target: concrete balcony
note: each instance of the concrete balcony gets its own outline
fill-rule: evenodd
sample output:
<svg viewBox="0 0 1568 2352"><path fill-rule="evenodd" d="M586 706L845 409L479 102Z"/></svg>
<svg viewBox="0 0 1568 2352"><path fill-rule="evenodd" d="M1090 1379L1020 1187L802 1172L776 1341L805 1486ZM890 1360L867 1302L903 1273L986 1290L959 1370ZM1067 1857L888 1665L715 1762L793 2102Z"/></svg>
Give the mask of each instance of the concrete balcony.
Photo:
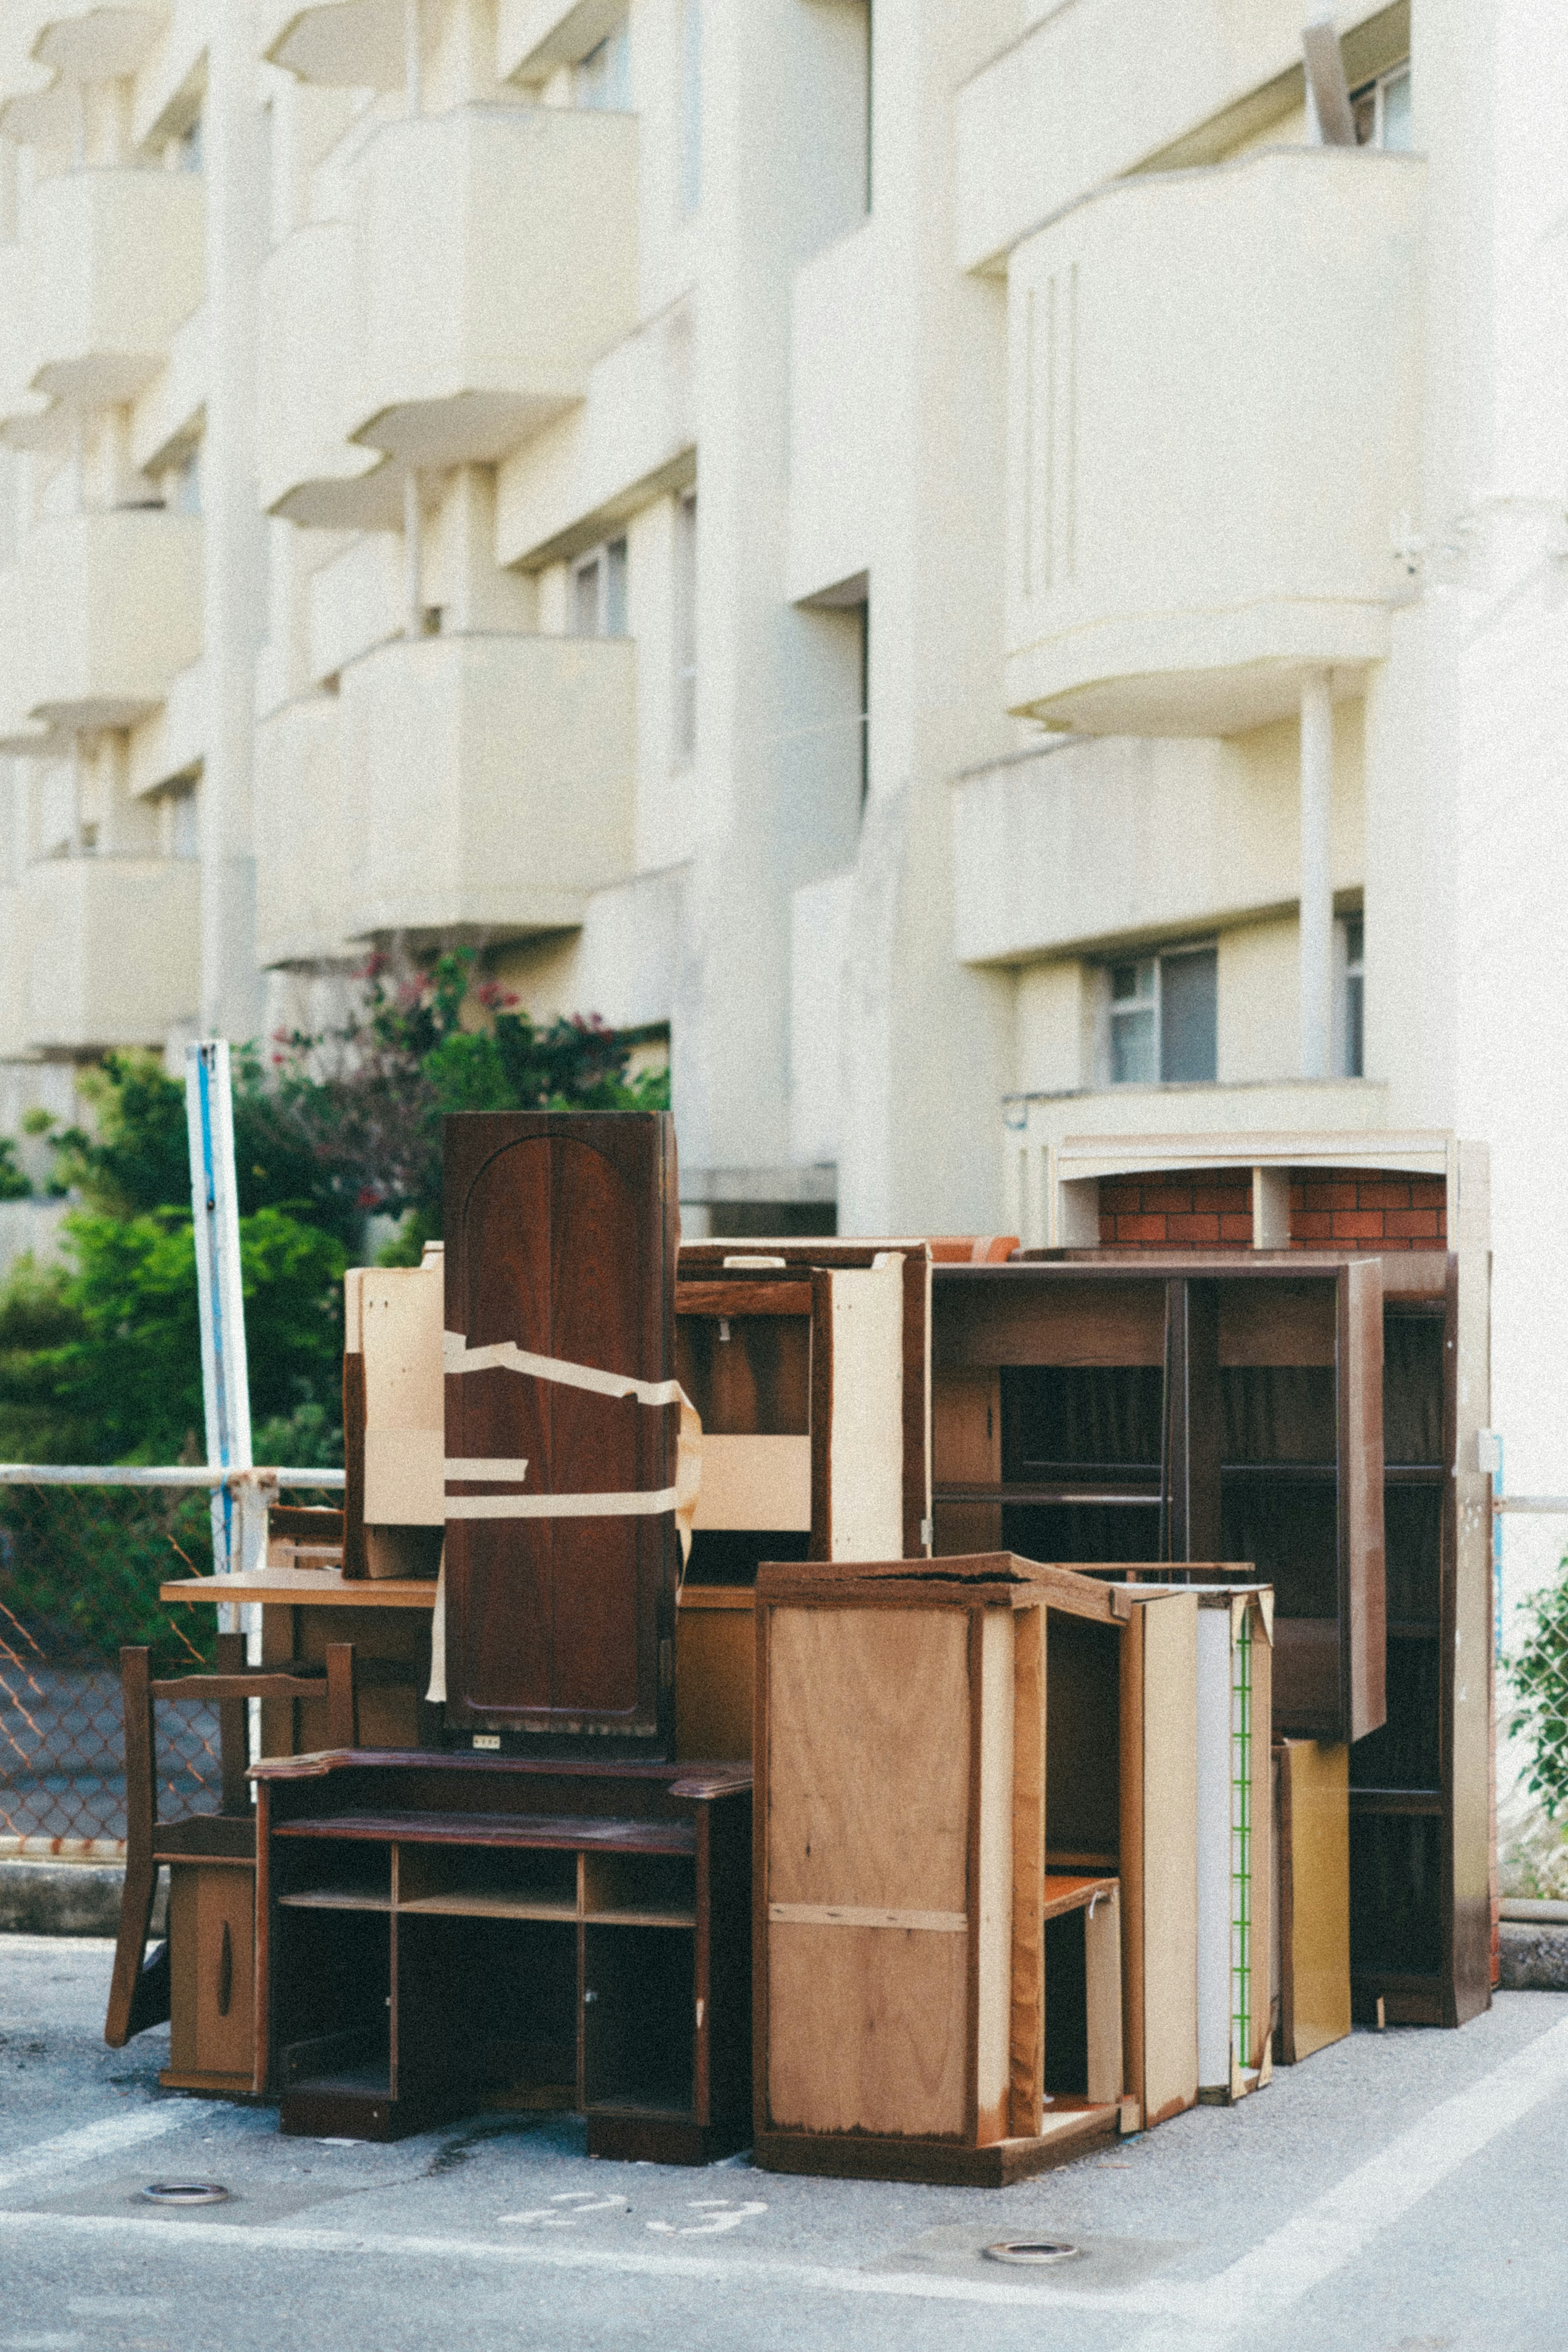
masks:
<svg viewBox="0 0 1568 2352"><path fill-rule="evenodd" d="M0 1064L23 1059L27 1052L27 969L26 917L20 890L13 884L0 885Z"/></svg>
<svg viewBox="0 0 1568 2352"><path fill-rule="evenodd" d="M46 1055L77 1055L112 1047L161 1046L172 1024L195 1013L199 1001L199 869L194 861L86 856L49 860L25 868L18 887L27 945L26 1043L29 1051Z"/></svg>
<svg viewBox="0 0 1568 2352"><path fill-rule="evenodd" d="M1245 746L1216 740L1174 745L1136 740L1051 740L959 777L951 785L954 954L966 965L993 966L1206 931L1268 916L1293 916L1300 882L1295 740L1283 730ZM1349 711L1342 718L1331 801L1331 888L1346 894L1364 879L1360 730Z"/></svg>
<svg viewBox="0 0 1568 2352"><path fill-rule="evenodd" d="M792 306L791 438L787 595L793 600L816 595L868 569L876 515L887 473L882 444L886 430L884 373L889 331L884 312L886 237L881 223L871 217L862 227L826 248L795 274Z"/></svg>
<svg viewBox="0 0 1568 2352"><path fill-rule="evenodd" d="M71 84L114 82L134 74L169 19L169 0L141 0L141 5L103 5L103 0L10 0L0 15L0 121L7 136L53 145L68 142L74 125L75 98Z"/></svg>
<svg viewBox="0 0 1568 2352"><path fill-rule="evenodd" d="M365 337L349 436L419 468L494 460L584 396L590 362L635 327L637 298L637 197L638 129L635 117L594 110L468 106L437 116L388 123L369 144L358 173Z"/></svg>
<svg viewBox="0 0 1568 2352"><path fill-rule="evenodd" d="M401 516L401 482L379 453L346 440L362 346L363 289L356 263L360 241L353 223L335 220L307 224L294 231L268 254L261 273L257 427L258 488L263 509L299 524L321 528L374 530L389 528Z"/></svg>
<svg viewBox="0 0 1568 2352"><path fill-rule="evenodd" d="M258 11L258 54L314 86L401 90L405 80L405 0L317 0L317 5L301 7L297 0L262 0Z"/></svg>
<svg viewBox="0 0 1568 2352"><path fill-rule="evenodd" d="M201 518L132 509L51 520L30 531L21 550L14 624L26 717L59 730L126 727L152 714L163 702L175 676L202 654L203 528Z"/></svg>
<svg viewBox="0 0 1568 2352"><path fill-rule="evenodd" d="M375 649L343 672L339 697L347 833L357 847L346 872L347 930L355 938L405 933L417 940L521 937L580 926L592 894L632 874L636 740L636 647L632 640L564 638L491 634L399 641Z"/></svg>
<svg viewBox="0 0 1568 2352"><path fill-rule="evenodd" d="M19 292L32 389L72 409L112 406L133 400L165 362L174 331L202 303L204 289L204 188L199 174L148 170L82 169L40 181L25 206L20 250L24 257ZM24 436L19 419L8 427L13 443Z"/></svg>
<svg viewBox="0 0 1568 2352"><path fill-rule="evenodd" d="M285 704L258 723L256 740L255 796L258 958L267 967L314 962L342 952L345 933L344 887L350 863L343 817L340 743L340 704L337 696L314 694Z"/></svg>
<svg viewBox="0 0 1568 2352"><path fill-rule="evenodd" d="M1232 165L1127 180L1095 195L1016 248L1010 262L1007 705L1052 727L1090 733L1228 735L1295 713L1307 673L1331 671L1342 694L1385 651L1400 574L1390 542L1402 516L1417 511L1423 163L1415 158L1331 148L1264 150Z"/></svg>

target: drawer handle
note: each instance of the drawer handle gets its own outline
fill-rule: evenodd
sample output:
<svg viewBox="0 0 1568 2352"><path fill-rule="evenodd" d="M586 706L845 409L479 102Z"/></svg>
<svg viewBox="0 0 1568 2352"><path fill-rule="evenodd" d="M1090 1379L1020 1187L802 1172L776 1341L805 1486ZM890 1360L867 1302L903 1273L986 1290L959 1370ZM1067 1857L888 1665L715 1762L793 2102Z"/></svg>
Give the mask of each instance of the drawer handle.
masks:
<svg viewBox="0 0 1568 2352"><path fill-rule="evenodd" d="M224 1921L218 1960L216 2003L219 2017L226 2017L229 2011L233 1987L233 1955L229 1922Z"/></svg>

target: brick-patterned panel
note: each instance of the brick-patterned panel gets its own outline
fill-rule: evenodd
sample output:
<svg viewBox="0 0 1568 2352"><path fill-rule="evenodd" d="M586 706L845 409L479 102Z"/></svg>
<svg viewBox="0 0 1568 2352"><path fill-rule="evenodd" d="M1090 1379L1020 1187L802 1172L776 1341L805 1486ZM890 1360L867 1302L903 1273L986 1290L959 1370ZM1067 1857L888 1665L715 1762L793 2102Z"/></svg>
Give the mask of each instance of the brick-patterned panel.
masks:
<svg viewBox="0 0 1568 2352"><path fill-rule="evenodd" d="M1446 1184L1440 1180L1415 1179L1386 1171L1314 1171L1289 1184L1291 1247L1386 1251L1442 1246L1446 1241ZM1250 1180L1197 1171L1143 1181L1126 1178L1103 1180L1099 1190L1101 1245L1152 1250L1249 1248L1253 1231Z"/></svg>

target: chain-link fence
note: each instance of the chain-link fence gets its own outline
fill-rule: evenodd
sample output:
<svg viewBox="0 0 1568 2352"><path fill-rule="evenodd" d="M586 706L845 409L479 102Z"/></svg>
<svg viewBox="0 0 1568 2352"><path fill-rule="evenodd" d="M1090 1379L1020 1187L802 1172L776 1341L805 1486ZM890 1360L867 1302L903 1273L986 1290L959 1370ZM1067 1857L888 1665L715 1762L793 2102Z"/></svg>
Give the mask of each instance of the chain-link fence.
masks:
<svg viewBox="0 0 1568 2352"><path fill-rule="evenodd" d="M161 1475L99 1473L92 1483L21 1483L13 1469L0 1475L0 1853L115 1855L125 1835L125 1790L119 1654L122 1643L148 1645L155 1675L196 1670L212 1663L218 1612L206 1601L161 1603L160 1584L213 1570L211 1498L207 1486L142 1484ZM160 1810L216 1809L219 1777L216 1710L193 1701L163 1703L158 1709Z"/></svg>

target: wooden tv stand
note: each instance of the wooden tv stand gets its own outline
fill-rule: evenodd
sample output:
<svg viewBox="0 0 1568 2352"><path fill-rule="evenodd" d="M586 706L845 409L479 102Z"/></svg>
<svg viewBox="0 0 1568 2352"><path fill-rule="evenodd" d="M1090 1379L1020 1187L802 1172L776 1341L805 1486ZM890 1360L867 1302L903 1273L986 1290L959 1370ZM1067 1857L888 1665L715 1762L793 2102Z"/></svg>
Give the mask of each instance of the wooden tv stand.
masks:
<svg viewBox="0 0 1568 2352"><path fill-rule="evenodd" d="M712 2160L750 2144L751 1770L743 1765L547 1762L357 1749L258 1764L258 2081L279 2101L283 2132L393 2140L476 2108L564 2109L586 2115L590 2155L691 2165Z"/></svg>

